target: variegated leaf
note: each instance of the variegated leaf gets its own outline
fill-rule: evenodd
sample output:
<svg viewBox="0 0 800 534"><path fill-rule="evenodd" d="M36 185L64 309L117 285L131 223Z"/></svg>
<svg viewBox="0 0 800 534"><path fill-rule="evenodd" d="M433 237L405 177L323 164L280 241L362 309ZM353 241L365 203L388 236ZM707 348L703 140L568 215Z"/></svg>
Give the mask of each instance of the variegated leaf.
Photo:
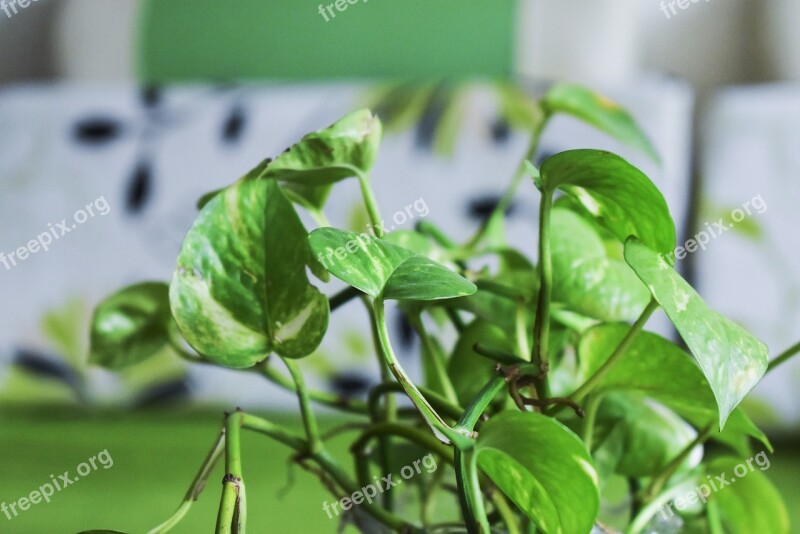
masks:
<svg viewBox="0 0 800 534"><path fill-rule="evenodd" d="M663 256L653 251L633 236L625 245L625 259L648 288L653 296L663 308L697 360L715 395L719 409L720 430L724 425L729 415L747 394L760 380L766 371L768 363L768 351L765 345L742 328L709 307L689 284L670 266Z"/></svg>
<svg viewBox="0 0 800 534"><path fill-rule="evenodd" d="M373 297L389 300L407 300L424 301L453 298L473 294L477 289L474 284L446 267L430 259L367 234L358 234L331 228L320 228L310 234L309 241L317 259L331 274Z"/></svg>
<svg viewBox="0 0 800 534"><path fill-rule="evenodd" d="M242 368L251 366L274 352L286 357L295 358L310 354L319 344L327 327L329 311L327 299L307 280L306 267L312 263L306 231L292 205L274 180L245 179L226 189L206 204L184 241L170 290L170 298L173 314L184 338L200 353L214 362L231 367Z"/></svg>

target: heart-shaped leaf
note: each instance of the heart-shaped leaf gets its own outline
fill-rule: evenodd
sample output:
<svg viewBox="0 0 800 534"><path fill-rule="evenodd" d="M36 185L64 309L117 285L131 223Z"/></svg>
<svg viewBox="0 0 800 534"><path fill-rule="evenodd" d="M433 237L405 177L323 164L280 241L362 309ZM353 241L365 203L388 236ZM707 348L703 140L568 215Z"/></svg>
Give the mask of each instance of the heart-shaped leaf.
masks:
<svg viewBox="0 0 800 534"><path fill-rule="evenodd" d="M463 330L448 362L447 371L455 389L460 403L466 406L473 400L481 389L495 374L496 363L474 351L475 345L479 343L484 347L513 354L514 348L502 330L496 326L481 319L476 319Z"/></svg>
<svg viewBox="0 0 800 534"><path fill-rule="evenodd" d="M698 432L677 415L663 406L651 400L639 396L616 393L607 395L603 399L597 415L597 439L598 447L594 454L609 454L608 445L619 454L615 459L614 472L625 476L636 477L649 477L658 473L696 438ZM698 446L683 465L683 469L695 467L702 458L702 446Z"/></svg>
<svg viewBox="0 0 800 534"><path fill-rule="evenodd" d="M622 244L632 234L652 248L666 254L675 247L676 238L675 229L666 201L659 190L645 174L622 158L614 154L598 150L571 150L554 155L543 162L540 169L543 194L551 195L557 190L562 190L574 200L603 227L613 234Z"/></svg>
<svg viewBox="0 0 800 534"><path fill-rule="evenodd" d="M763 471L770 467L769 459L763 451L746 462L734 457L722 457L714 460L705 467L709 478L703 483L708 488L708 480L713 480L718 490L712 493L710 499L716 503L725 532L742 533L755 533L786 534L790 532L789 514L780 493L773 485ZM728 485L723 486L719 477L723 478Z"/></svg>
<svg viewBox="0 0 800 534"><path fill-rule="evenodd" d="M478 466L497 486L514 503L534 522L541 531L550 534L585 534L591 531L599 509L599 495L597 474L585 446L579 438L555 419L536 413L509 411L492 417L481 429L475 448Z"/></svg>
<svg viewBox="0 0 800 534"><path fill-rule="evenodd" d="M695 361L675 344L656 334L648 332L640 332L623 354L594 390L594 394L629 391L640 393L670 408L698 428L703 428L719 420L719 410L709 383ZM604 324L592 328L582 335L578 349L580 365L579 374L585 379L594 374L605 362L629 331L630 326L625 324ZM725 432L752 436L771 448L767 438L740 409L733 411L727 423Z"/></svg>
<svg viewBox="0 0 800 534"><path fill-rule="evenodd" d="M358 234L331 228L320 228L308 235L311 247L320 263L332 274L352 286L373 297L385 300L402 300L425 301L453 298L473 294L477 289L473 283L442 265L401 247L366 234Z"/></svg>
<svg viewBox="0 0 800 534"><path fill-rule="evenodd" d="M333 183L368 172L374 164L382 137L382 126L380 120L368 110L359 110L347 115L329 127L307 135L274 159L266 159L246 175L244 179L275 179L282 183L289 198L310 210L319 211L324 206ZM198 202L198 209L202 209L207 202L222 190L206 193Z"/></svg>
<svg viewBox="0 0 800 534"><path fill-rule="evenodd" d="M121 369L140 362L156 354L168 341L168 329L171 321L169 299L169 291L167 283L145 282L124 288L105 300L96 308L92 322L90 338L90 363L114 370Z"/></svg>
<svg viewBox="0 0 800 534"><path fill-rule="evenodd" d="M446 306L472 313L477 317L498 326L512 339L516 334L518 306L515 297L501 294L495 290L483 289L470 296L450 300L445 303ZM538 277L535 269L529 266L518 269L509 270L493 276L488 276L483 280L514 292L529 302L533 302L538 292ZM525 330L532 335L532 327L534 319L533 306L526 305L523 310L525 314L524 320L526 325Z"/></svg>
<svg viewBox="0 0 800 534"><path fill-rule="evenodd" d="M284 182L294 182L312 186L327 185L369 171L376 158L382 135L382 128L380 120L368 110L358 110L344 117L328 128L307 135L299 142L267 164L261 175L262 178L275 179Z"/></svg>
<svg viewBox="0 0 800 534"><path fill-rule="evenodd" d="M719 406L719 423L722 430L729 415L747 394L760 380L766 371L768 363L768 351L765 345L742 328L709 307L687 282L671 267L663 257L635 238L630 238L625 246L625 259L639 277L648 287L653 296L663 308L695 357L710 385Z"/></svg>
<svg viewBox="0 0 800 534"><path fill-rule="evenodd" d="M601 238L596 233L591 224L573 212L562 208L555 208L551 215L551 248L553 271L553 300L565 304L567 308L586 316L606 321L632 320L639 316L650 301L649 292L625 262L610 258Z"/></svg>
<svg viewBox="0 0 800 534"><path fill-rule="evenodd" d="M202 210L184 241L170 290L170 300L174 317L185 339L200 353L212 361L229 367L242 368L251 366L274 352L284 357L297 358L310 354L319 344L327 327L329 311L327 299L307 279L306 266L314 263L306 239L307 232L292 205L274 180L244 179L213 198Z"/></svg>
<svg viewBox="0 0 800 534"><path fill-rule="evenodd" d="M584 87L566 83L562 83L552 87L544 97L542 104L549 111L567 114L585 122L614 137L624 143L645 153L656 163L660 163L660 158L648 137L641 129L630 114L617 103Z"/></svg>

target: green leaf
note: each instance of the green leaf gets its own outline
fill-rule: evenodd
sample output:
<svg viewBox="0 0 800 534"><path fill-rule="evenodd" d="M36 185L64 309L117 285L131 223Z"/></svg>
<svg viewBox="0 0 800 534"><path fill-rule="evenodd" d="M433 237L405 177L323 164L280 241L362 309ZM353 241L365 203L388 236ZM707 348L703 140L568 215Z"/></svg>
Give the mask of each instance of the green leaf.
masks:
<svg viewBox="0 0 800 534"><path fill-rule="evenodd" d="M171 319L170 315L169 292L167 283L145 282L124 288L105 300L96 308L92 321L90 340L90 363L114 370L118 370L140 362L154 355L161 350L168 341L168 330Z"/></svg>
<svg viewBox="0 0 800 534"><path fill-rule="evenodd" d="M474 351L475 344L479 343L486 348L493 349L508 353L513 353L514 349L504 332L496 326L481 319L476 319L465 328L458 339L448 363L447 371L455 389L459 402L466 407L476 396L481 389L495 374L496 363Z"/></svg>
<svg viewBox="0 0 800 534"><path fill-rule="evenodd" d="M359 110L344 117L328 128L307 135L299 142L267 164L260 177L285 182L296 182L311 186L321 186L331 184L370 170L376 158L382 135L382 126L380 120L368 110Z"/></svg>
<svg viewBox="0 0 800 534"><path fill-rule="evenodd" d="M250 180L258 178L265 170L271 161L270 159L263 160L240 179L239 181ZM224 191L227 188L221 188L209 192L201 196L198 200L196 204L198 210L202 210L211 200ZM236 182L235 186L240 182Z"/></svg>
<svg viewBox="0 0 800 534"><path fill-rule="evenodd" d="M566 83L556 85L548 91L543 100L542 105L551 112L557 112L570 115L597 128L624 143L639 150L647 155L656 163L660 163L660 157L647 136L636 123L630 114L615 102L584 87Z"/></svg>
<svg viewBox="0 0 800 534"><path fill-rule="evenodd" d="M480 318L498 326L508 335L513 338L515 336L517 305L514 299L483 288L472 295L447 301L444 305L469 312ZM525 296L528 302L533 302L538 292L538 276L534 268L524 265L523 268L506 271L494 276L486 276L486 280L509 288ZM527 306L525 319L526 329L532 336L533 314L533 306Z"/></svg>
<svg viewBox="0 0 800 534"><path fill-rule="evenodd" d="M768 363L768 351L765 345L742 328L709 307L687 282L660 255L632 237L625 245L625 258L664 310L697 360L714 393L719 409L719 423L722 430L729 415L740 402L765 374Z"/></svg>
<svg viewBox="0 0 800 534"><path fill-rule="evenodd" d="M287 196L309 210L318 211L322 209L330 192L331 184L347 178L368 173L376 158L382 135L381 121L368 110L360 110L349 114L327 128L307 135L274 159L265 159L245 176L242 180L265 179L280 180L286 189ZM209 192L198 200L197 206L201 209L222 190Z"/></svg>
<svg viewBox="0 0 800 534"><path fill-rule="evenodd" d="M553 300L564 304L571 310L586 316L606 321L632 320L639 316L650 301L650 293L626 263L609 257L603 242L590 224L572 211L554 207L551 217L551 248L553 271Z"/></svg>
<svg viewBox="0 0 800 534"><path fill-rule="evenodd" d="M501 118L507 122L510 127L531 132L538 130L546 119L540 103L523 90L518 84L501 82L496 86Z"/></svg>
<svg viewBox="0 0 800 534"><path fill-rule="evenodd" d="M755 533L788 534L790 530L788 512L780 494L762 471L770 466L767 455L762 452L748 465L747 461L732 457L724 457L716 459L708 464L706 470L709 476L719 487L723 483L716 478L724 474L726 480L732 484L720 488L710 496L717 502L720 516L726 532L737 533ZM762 458L767 460L758 463Z"/></svg>
<svg viewBox="0 0 800 534"><path fill-rule="evenodd" d="M375 298L401 300L427 301L452 298L473 294L477 289L473 283L442 265L408 250L366 234L358 234L331 228L320 228L309 234L309 240L312 249L321 263L330 273L352 286Z"/></svg>
<svg viewBox="0 0 800 534"><path fill-rule="evenodd" d="M428 237L414 230L397 230L387 234L382 238L386 242L404 248L418 255L428 257L436 261L440 259L444 259L443 254L435 247Z"/></svg>
<svg viewBox="0 0 800 534"><path fill-rule="evenodd" d="M655 250L666 254L673 250L676 240L675 228L666 201L659 190L645 174L622 158L612 153L598 150L571 150L554 155L541 164L541 181L544 193L551 195L557 190L562 190L580 205L595 220L624 243L629 236L634 235Z"/></svg>
<svg viewBox="0 0 800 534"><path fill-rule="evenodd" d="M183 244L170 290L173 314L184 337L197 351L218 364L236 368L250 367L274 352L289 359L309 355L319 344L327 327L329 311L327 298L308 282L305 267L313 262L306 238L307 233L293 207L274 180L244 179L210 200L200 213Z"/></svg>
<svg viewBox="0 0 800 534"><path fill-rule="evenodd" d="M640 332L628 348L596 388L594 394L602 394L606 392L638 392L670 408L698 428L703 428L719 420L719 410L709 383L695 361L686 353L670 341L650 332ZM624 324L605 324L594 327L583 334L578 347L580 366L579 374L584 380L593 374L601 367L627 334L631 326ZM735 409L728 421L725 432L752 436L771 448L767 438L740 409Z"/></svg>
<svg viewBox="0 0 800 534"><path fill-rule="evenodd" d="M663 406L649 399L634 395L616 393L606 395L602 400L597 416L598 450L602 456L608 442L620 454L616 459L615 472L625 476L638 477L650 477L658 473L697 437L695 429L674 413ZM687 470L697 465L702 457L702 446L698 446L682 468ZM617 439L621 443L613 443Z"/></svg>
<svg viewBox="0 0 800 534"><path fill-rule="evenodd" d="M542 532L550 534L585 534L591 531L599 509L598 477L589 455L580 439L555 419L536 413L514 411L501 413L493 417L482 427L475 447L478 466L516 506L528 516Z"/></svg>

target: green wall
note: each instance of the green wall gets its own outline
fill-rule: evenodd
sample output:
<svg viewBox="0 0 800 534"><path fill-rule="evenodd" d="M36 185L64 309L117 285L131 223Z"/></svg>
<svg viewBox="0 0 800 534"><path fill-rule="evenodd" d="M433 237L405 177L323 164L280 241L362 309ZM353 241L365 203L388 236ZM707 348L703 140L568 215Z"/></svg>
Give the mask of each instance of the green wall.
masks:
<svg viewBox="0 0 800 534"><path fill-rule="evenodd" d="M344 79L420 78L441 77L510 77L513 65L515 0L349 0L338 0L347 8L332 19L326 8L328 23L318 11L320 4L332 4L331 0L146 0L140 15L138 57L139 78L147 82L168 82L241 79L263 79L293 81Z"/></svg>

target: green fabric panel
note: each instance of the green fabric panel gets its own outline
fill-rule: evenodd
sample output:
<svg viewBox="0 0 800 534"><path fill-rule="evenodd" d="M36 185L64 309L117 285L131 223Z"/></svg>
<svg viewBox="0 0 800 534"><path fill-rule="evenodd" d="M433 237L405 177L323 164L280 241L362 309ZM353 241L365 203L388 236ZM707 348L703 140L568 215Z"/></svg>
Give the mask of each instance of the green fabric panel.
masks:
<svg viewBox="0 0 800 534"><path fill-rule="evenodd" d="M515 0L348 0L337 0L346 11L338 12L333 0L145 0L140 15L137 65L140 79L146 82L170 82L245 79L262 79L294 81L342 79L509 77L513 67ZM333 4L334 19L325 8L329 22L318 12L321 5Z"/></svg>

